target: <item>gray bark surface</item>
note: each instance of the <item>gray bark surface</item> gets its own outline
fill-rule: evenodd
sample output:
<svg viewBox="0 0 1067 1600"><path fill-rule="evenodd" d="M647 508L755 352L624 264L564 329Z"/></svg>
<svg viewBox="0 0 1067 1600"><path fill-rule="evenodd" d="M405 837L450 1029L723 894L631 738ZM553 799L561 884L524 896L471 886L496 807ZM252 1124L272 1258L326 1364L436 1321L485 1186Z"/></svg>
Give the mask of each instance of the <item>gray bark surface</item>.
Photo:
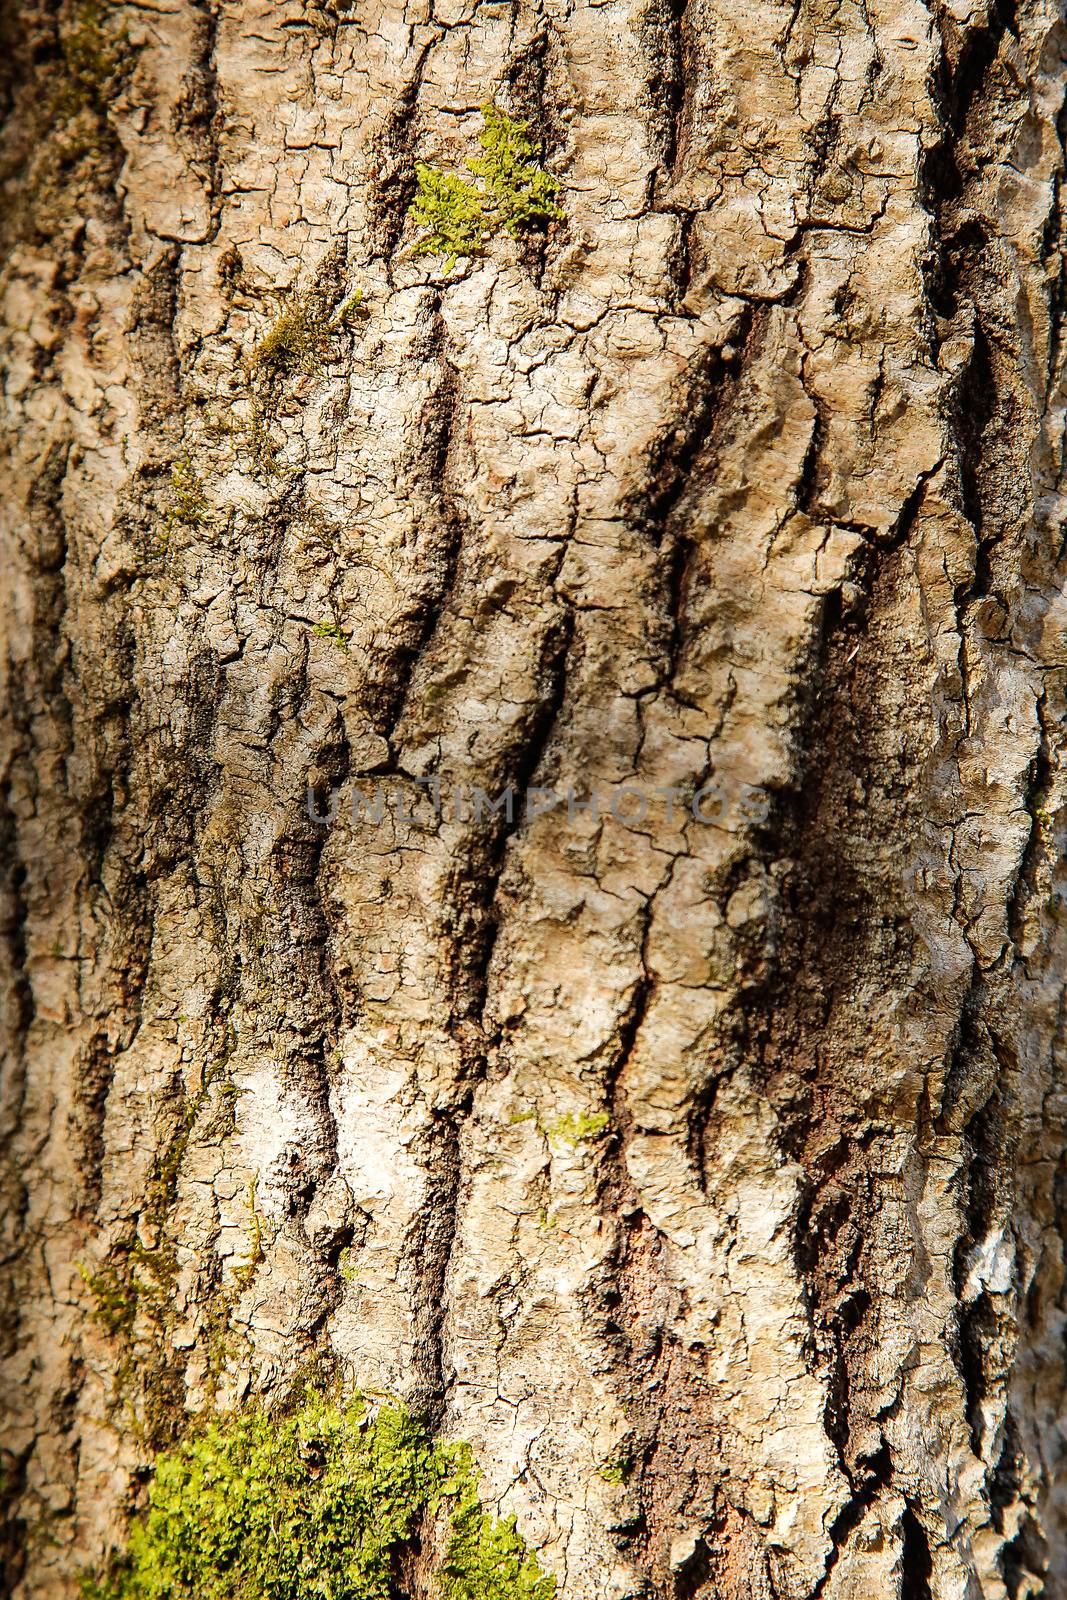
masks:
<svg viewBox="0 0 1067 1600"><path fill-rule="evenodd" d="M1067 1595L1065 1432L1065 1025L1064 168L1065 14L1053 0L607 0L321 0L152 0L115 6L21 0L3 18L3 397L0 822L3 845L3 1561L14 1600L63 1597L121 1534L145 1466L195 1415L285 1393L324 1360L365 1393L396 1393L473 1447L489 1503L517 1521L566 1600L1016 1600ZM415 160L461 172L489 98L532 123L566 218L455 265L413 251ZM303 362L255 361L280 313L363 297ZM529 786L601 796L601 811L527 808ZM519 804L477 817L456 796L512 786ZM308 816L307 788L340 801L329 827Z"/></svg>

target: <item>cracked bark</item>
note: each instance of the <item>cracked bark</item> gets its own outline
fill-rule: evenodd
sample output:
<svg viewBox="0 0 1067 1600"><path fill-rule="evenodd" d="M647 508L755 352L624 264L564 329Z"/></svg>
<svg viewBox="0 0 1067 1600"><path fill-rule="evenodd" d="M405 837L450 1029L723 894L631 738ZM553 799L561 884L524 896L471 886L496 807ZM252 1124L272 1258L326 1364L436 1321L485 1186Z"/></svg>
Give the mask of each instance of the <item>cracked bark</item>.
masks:
<svg viewBox="0 0 1067 1600"><path fill-rule="evenodd" d="M341 0L174 0L169 6L20 0L2 20L3 372L2 801L4 1593L60 1598L121 1533L154 1451L205 1410L286 1395L315 1362L369 1391L400 1393L474 1448L490 1503L515 1516L569 1600L970 1600L1067 1592L1067 1474L1064 1470L1064 734L1064 20L1055 5L682 1L349 6ZM566 222L454 270L410 251L414 160L458 167L474 150L482 100L531 118L563 187ZM333 340L320 368L271 380L273 474L251 459L244 362L275 316L283 291L362 292L361 320ZM521 791L517 814L427 809L425 785ZM130 1317L109 1332L78 1267L138 1289ZM523 809L527 785L601 793L603 812ZM623 785L684 796L621 823L606 798ZM210 520L172 518L177 462L195 472ZM381 781L417 820L351 809ZM340 798L328 829L308 817L307 787ZM711 782L722 807L712 826L686 798ZM262 1260L248 1256L248 1186L262 1224Z"/></svg>

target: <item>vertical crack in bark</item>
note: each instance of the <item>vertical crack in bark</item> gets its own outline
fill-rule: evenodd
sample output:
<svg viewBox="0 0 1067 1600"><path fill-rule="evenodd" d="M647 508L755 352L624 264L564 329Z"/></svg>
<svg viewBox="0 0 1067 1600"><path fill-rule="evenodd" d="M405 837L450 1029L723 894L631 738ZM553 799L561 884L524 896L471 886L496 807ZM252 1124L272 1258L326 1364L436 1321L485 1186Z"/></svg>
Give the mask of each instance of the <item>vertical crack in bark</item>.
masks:
<svg viewBox="0 0 1067 1600"><path fill-rule="evenodd" d="M419 663L431 642L449 601L459 564L468 519L451 486L453 473L451 460L460 405L459 377L447 354L448 330L441 311L440 294L435 292L430 311L431 329L427 353L439 366L440 384L424 408L416 449L420 458L418 480L435 512L439 534L435 580L428 585L410 629L410 641L402 653L383 665L381 676L385 684L392 683L386 691L383 721L391 752Z"/></svg>
<svg viewBox="0 0 1067 1600"><path fill-rule="evenodd" d="M647 55L648 136L658 163L650 177L650 192L654 202L657 189L667 195L685 159L685 127L687 108L687 82L686 62L689 29L688 12L690 0L649 0L637 20L638 33Z"/></svg>
<svg viewBox="0 0 1067 1600"><path fill-rule="evenodd" d="M852 1100L836 1039L847 1054L847 999L858 972L879 971L883 982L902 982L911 962L910 938L896 897L875 874L886 840L909 825L896 811L889 777L881 786L876 682L870 678L879 614L892 603L901 575L901 555L913 533L934 468L911 491L887 537L861 547L853 576L861 597L844 612L839 592L828 594L808 661L806 706L800 708L797 749L818 754L818 765L804 763L754 850L788 861L776 971L768 976L759 1011L748 1002L736 1017L741 1054L753 1060L778 1116L782 1149L807 1172L795 1223L795 1256L812 1323L812 1357L826 1384L825 1426L853 1495L838 1516L826 1582L846 1540L891 1479L889 1450L865 1389L868 1349L877 1331L877 1281L868 1281L867 1245L879 1219L878 1125L869 1126ZM854 838L866 839L866 857L857 856Z"/></svg>
<svg viewBox="0 0 1067 1600"><path fill-rule="evenodd" d="M1017 270L989 226L988 174L1013 158L1011 104L1017 20L1012 7L996 4L986 25L961 38L954 24L944 18L941 84L945 137L927 163L930 208L935 220L941 258L931 289L934 308L955 332L968 327L972 347L955 386L952 420L958 451L960 504L976 535L973 576L955 594L965 715L959 750L974 737L981 685L993 661L1028 650L1015 592L1018 552L1030 542L1028 584L1055 581L1055 564L1032 548L1036 485L1030 444L1040 425L1028 376L1031 335L1012 301L1011 286ZM1043 811L1053 786L1046 725L1046 691L1036 701L1037 738L1023 801L1031 819L1004 911L1011 958L992 967L976 948L974 973L945 1083L943 1125L972 1110L964 1132L963 1227L955 1250L954 1279L960 1298L957 1354L973 1451L984 1463L993 1526L1004 1527L1005 1496L1011 1496L1024 1533L1003 1548L999 1562L1012 1595L1022 1581L1022 1563L1029 1559L1032 1575L1045 1572L1048 1558L1040 1534L1031 1539L1030 1486L1006 1478L991 1453L1001 1418L1009 1436L1013 1430L1009 1376L1028 1331L1013 1324L1016 1289L986 1288L983 1252L1004 1250L1016 1234L1021 1185L1011 1180L1026 1084L1025 1070L997 1020L1004 1007L1003 985L1031 977L1026 934L1044 847ZM972 949L975 942L959 879L954 912Z"/></svg>
<svg viewBox="0 0 1067 1600"><path fill-rule="evenodd" d="M757 308L744 304L731 331L729 352L713 345L704 350L684 381L684 390L670 410L669 421L649 451L641 489L632 496L625 509L631 524L657 546L665 545L673 518L678 536L671 552L685 548L684 518L674 516L687 500L696 501L700 483L715 473L717 430L733 425L732 407L742 373L759 347L762 320ZM677 582L685 558L676 554L670 568Z"/></svg>
<svg viewBox="0 0 1067 1600"><path fill-rule="evenodd" d="M209 242L217 236L223 210L221 185L222 165L220 141L224 118L218 97L218 78L216 60L220 14L215 0L191 0L194 6L192 61L183 92L174 110L174 129L179 138L184 134L189 141L195 160L204 170L210 217Z"/></svg>
<svg viewBox="0 0 1067 1600"><path fill-rule="evenodd" d="M433 1201L416 1226L412 1259L421 1263L419 1364L423 1376L419 1399L436 1426L442 1420L452 1379L445 1369L444 1331L448 1307L448 1275L457 1233L459 1193L463 1175L461 1129L487 1067L488 1054L497 1040L485 1024L489 977L497 930L495 902L509 844L523 828L521 806L513 822L494 816L490 825L472 826L456 855L454 899L459 927L458 958L451 973L450 1026L464 1059L454 1110L436 1112L426 1162ZM520 797L538 772L556 730L568 688L568 663L574 635L574 612L568 607L542 637L539 679L540 687L527 728L511 750L501 777L504 787L512 786Z"/></svg>
<svg viewBox="0 0 1067 1600"><path fill-rule="evenodd" d="M913 1506L909 1501L902 1516L903 1544L901 1562L901 1600L933 1600L931 1585L933 1566L928 1535Z"/></svg>
<svg viewBox="0 0 1067 1600"><path fill-rule="evenodd" d="M444 36L445 30L436 24L416 55L409 78L400 91L375 146L376 169L372 182L372 200L369 209L369 239L373 254L386 262L390 273L406 221L408 207L415 192L414 154L419 97L425 72L433 52Z"/></svg>
<svg viewBox="0 0 1067 1600"><path fill-rule="evenodd" d="M518 804L513 825L504 817L499 825L494 821L484 832L484 842L472 832L463 866L473 890L477 917L464 989L467 999L462 1014L476 1018L486 1046L485 1014L489 975L498 926L494 916L494 905L510 842L520 834L524 823L524 804ZM569 687L568 667L575 640L575 612L568 605L543 635L538 680L541 687L523 738L515 745L503 776L505 786L511 785L521 800L541 769L559 726Z"/></svg>

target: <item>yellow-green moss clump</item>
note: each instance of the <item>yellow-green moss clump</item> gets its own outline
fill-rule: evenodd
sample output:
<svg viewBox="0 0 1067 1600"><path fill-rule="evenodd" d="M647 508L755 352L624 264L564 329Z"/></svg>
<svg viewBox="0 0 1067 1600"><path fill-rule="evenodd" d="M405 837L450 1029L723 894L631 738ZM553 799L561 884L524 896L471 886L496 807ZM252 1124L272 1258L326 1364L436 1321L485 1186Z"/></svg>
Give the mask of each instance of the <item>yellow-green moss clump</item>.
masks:
<svg viewBox="0 0 1067 1600"><path fill-rule="evenodd" d="M577 1114L567 1113L556 1119L546 1130L549 1137L563 1143L575 1146L584 1141L594 1139L608 1128L610 1120L607 1112L589 1113L582 1112Z"/></svg>
<svg viewBox="0 0 1067 1600"><path fill-rule="evenodd" d="M157 1459L146 1516L132 1528L126 1554L115 1558L106 1574L83 1582L86 1600L389 1600L395 1590L396 1558L414 1534L420 1514L448 1505L453 1532L439 1579L443 1600L552 1600L556 1588L516 1533L513 1519L499 1522L481 1510L469 1448L432 1442L422 1422L399 1405L386 1405L371 1419L359 1396L344 1402L310 1391L301 1409L279 1420L256 1408L214 1422Z"/></svg>
<svg viewBox="0 0 1067 1600"><path fill-rule="evenodd" d="M335 618L332 622L324 619L313 626L311 630L313 636L331 641L338 649L347 654L349 650L349 636L342 631L339 621Z"/></svg>
<svg viewBox="0 0 1067 1600"><path fill-rule="evenodd" d="M555 1578L544 1573L516 1530L514 1517L499 1520L482 1511L469 1445L437 1446L437 1454L447 1474L440 1493L451 1497L451 1539L438 1585L445 1600L553 1600L556 1590Z"/></svg>
<svg viewBox="0 0 1067 1600"><path fill-rule="evenodd" d="M502 230L514 237L565 216L556 202L560 181L540 166L540 145L529 137L528 123L512 119L489 102L480 108L485 125L478 138L483 153L466 164L475 181L416 162L417 193L409 211L413 221L424 233L414 248L416 254L436 253L445 254L449 270L460 256L470 257L484 253L487 243Z"/></svg>

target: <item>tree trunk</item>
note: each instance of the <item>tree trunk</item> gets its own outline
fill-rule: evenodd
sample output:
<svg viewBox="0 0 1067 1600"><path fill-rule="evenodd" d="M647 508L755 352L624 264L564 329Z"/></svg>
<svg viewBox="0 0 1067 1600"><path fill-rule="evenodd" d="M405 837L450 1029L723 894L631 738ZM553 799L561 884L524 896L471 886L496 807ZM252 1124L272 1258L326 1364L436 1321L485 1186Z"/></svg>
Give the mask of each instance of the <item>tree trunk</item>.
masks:
<svg viewBox="0 0 1067 1600"><path fill-rule="evenodd" d="M1065 1426L1065 705L1064 16L1054 1L778 0L378 6L377 0L21 0L4 21L3 855L6 1594L68 1597L122 1535L151 1461L201 1415L284 1398L315 1367L370 1395L393 1394L473 1450L487 1502L516 1521L564 1600L967 1600L1067 1594ZM497 230L451 266L411 218L417 162L469 179L489 101L528 123L563 214Z"/></svg>

